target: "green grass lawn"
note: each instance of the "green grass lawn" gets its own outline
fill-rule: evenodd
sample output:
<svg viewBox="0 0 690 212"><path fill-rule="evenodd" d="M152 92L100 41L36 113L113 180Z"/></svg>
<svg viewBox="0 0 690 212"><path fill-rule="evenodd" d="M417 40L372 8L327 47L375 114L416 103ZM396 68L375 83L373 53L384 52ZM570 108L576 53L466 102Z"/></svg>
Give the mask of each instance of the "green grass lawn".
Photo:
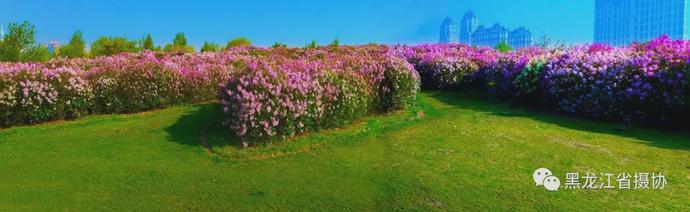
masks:
<svg viewBox="0 0 690 212"><path fill-rule="evenodd" d="M637 209L648 210L690 210L690 138L687 134L629 127L513 108L509 105L480 99L465 94L443 93L422 93L419 98L419 106L413 110L369 118L347 127L302 136L287 142L243 149L222 125L218 105L214 103L177 107L132 115L95 116L75 121L0 130L0 211L19 210L328 210L336 209L363 210L452 210L462 209L619 210ZM531 172L542 166L550 168L564 182L565 172L612 172L663 172L668 182L664 190L562 190L553 193L534 185Z"/></svg>

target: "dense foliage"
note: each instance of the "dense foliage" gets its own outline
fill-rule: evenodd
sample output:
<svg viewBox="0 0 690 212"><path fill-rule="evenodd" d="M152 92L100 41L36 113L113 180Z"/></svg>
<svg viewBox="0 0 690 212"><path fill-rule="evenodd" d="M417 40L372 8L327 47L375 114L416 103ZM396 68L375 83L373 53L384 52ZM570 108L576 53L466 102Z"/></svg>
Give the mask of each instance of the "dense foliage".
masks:
<svg viewBox="0 0 690 212"><path fill-rule="evenodd" d="M244 37L240 37L231 40L227 42L225 49L228 49L236 47L240 47L251 46L252 44L250 40Z"/></svg>
<svg viewBox="0 0 690 212"><path fill-rule="evenodd" d="M1 38L0 39L0 61L16 62L23 61L21 62L30 61L45 61L49 60L51 56L46 46L43 45L35 41L35 37L36 31L34 26L26 21L20 24L15 22L8 24L8 34Z"/></svg>
<svg viewBox="0 0 690 212"><path fill-rule="evenodd" d="M429 89L467 89L481 91L517 101L549 108L575 115L594 118L629 122L667 124L679 123L689 118L690 84L688 86L690 66L690 41L674 41L664 36L649 42L617 48L604 45L592 45L550 50L531 48L502 53L490 49L476 48L460 45L429 45L413 47L396 47L396 51L406 55L408 59L418 70L422 79L423 87Z"/></svg>
<svg viewBox="0 0 690 212"><path fill-rule="evenodd" d="M200 52L216 52L221 50L221 47L217 44L210 42L204 41L204 43L200 50Z"/></svg>
<svg viewBox="0 0 690 212"><path fill-rule="evenodd" d="M66 57L69 58L81 58L85 56L86 54L86 45L81 31L76 31L71 38L68 44L64 45L65 46L60 47L58 51L60 56Z"/></svg>
<svg viewBox="0 0 690 212"><path fill-rule="evenodd" d="M137 46L137 41L130 40L124 37L107 37L103 36L98 39L91 44L91 51L90 51L93 56L107 56L114 55L126 52L133 53L138 51Z"/></svg>
<svg viewBox="0 0 690 212"><path fill-rule="evenodd" d="M100 57L93 59L60 59L41 64L29 63L0 64L0 126L37 123L51 120L76 118L84 114L101 113L123 113L143 111L175 104L200 102L214 99L217 85L223 81L229 70L225 62L224 55L187 55L173 56L148 52L138 54L121 54L109 57Z"/></svg>
<svg viewBox="0 0 690 212"><path fill-rule="evenodd" d="M221 87L220 97L231 129L248 143L273 138L284 138L303 132L342 125L370 113L385 112L401 108L413 102L419 86L418 77L412 66L401 56L393 54L386 46L366 46L362 47L332 47L306 50L302 49L275 48L267 49L248 47L234 48L228 51L193 54L166 54L147 51L137 54L127 53L91 59L56 59L46 63L12 63L0 64L0 126L7 126L36 123L52 120L77 118L85 114L124 113L143 111L178 104L202 102L217 99Z"/></svg>
<svg viewBox="0 0 690 212"><path fill-rule="evenodd" d="M61 119L70 119L89 114L138 112L177 104L202 102L220 98L230 128L248 144L278 138L286 138L300 133L339 126L371 113L382 113L401 108L413 103L418 87L440 90L477 90L500 97L585 117L632 122L670 124L689 119L690 81L690 41L675 41L662 37L651 42L618 48L601 45L582 46L555 50L532 48L503 52L488 48L478 48L461 45L432 45L387 47L372 45L357 47L337 46L302 48L270 48L236 47L226 51L191 54L170 54L148 51L87 59L55 59L45 63L0 63L0 125L5 127ZM183 35L176 39L177 45L186 46Z"/></svg>
<svg viewBox="0 0 690 212"><path fill-rule="evenodd" d="M173 42L174 43L168 44L164 47L164 51L168 52L177 53L192 53L195 51L193 47L187 44L187 39L184 33L180 32L175 35Z"/></svg>
<svg viewBox="0 0 690 212"><path fill-rule="evenodd" d="M249 144L253 141L271 138L283 138L310 131L342 125L370 113L385 112L404 107L413 102L419 86L418 77L412 66L401 57L391 53L387 47L379 46L367 46L363 47L353 47L309 49L293 49L273 48L269 50L251 51L250 55L258 56L238 58L243 62L231 75L228 81L221 89L221 101L228 116L231 128Z"/></svg>

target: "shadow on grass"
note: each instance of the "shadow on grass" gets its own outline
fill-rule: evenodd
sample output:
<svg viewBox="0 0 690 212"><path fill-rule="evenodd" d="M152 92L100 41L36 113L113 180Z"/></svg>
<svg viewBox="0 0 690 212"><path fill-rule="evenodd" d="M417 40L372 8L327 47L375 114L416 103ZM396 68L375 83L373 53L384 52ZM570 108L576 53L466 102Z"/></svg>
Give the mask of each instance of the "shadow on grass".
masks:
<svg viewBox="0 0 690 212"><path fill-rule="evenodd" d="M516 106L506 102L472 93L456 92L428 92L431 97L452 106L465 109L468 109L493 115L509 117L520 117L557 125L565 128L584 131L607 134L636 139L651 146L670 149L690 150L690 137L687 132L681 131L666 131L662 129L655 129L636 126L627 126L610 122L589 120L582 118L568 116L554 112L546 112L528 108L525 106Z"/></svg>
<svg viewBox="0 0 690 212"><path fill-rule="evenodd" d="M223 114L219 103L205 103L207 104L197 105L195 109L188 112L182 116L172 125L165 129L169 135L168 139L181 144L191 146L201 146L210 149L217 147L221 147L230 145L239 147L241 144L238 138L231 134L231 132L227 127L222 125L223 118Z"/></svg>

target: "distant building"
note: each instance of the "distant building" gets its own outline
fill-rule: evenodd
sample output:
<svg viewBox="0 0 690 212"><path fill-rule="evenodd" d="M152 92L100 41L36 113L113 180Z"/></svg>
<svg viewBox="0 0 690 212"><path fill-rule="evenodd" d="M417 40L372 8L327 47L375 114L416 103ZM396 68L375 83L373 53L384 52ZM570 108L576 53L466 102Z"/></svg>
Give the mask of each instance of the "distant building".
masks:
<svg viewBox="0 0 690 212"><path fill-rule="evenodd" d="M594 42L608 44L616 46L627 45L633 42L643 42L651 40L662 35L667 35L674 39L690 39L690 0L595 0L595 17Z"/></svg>
<svg viewBox="0 0 690 212"><path fill-rule="evenodd" d="M483 26L479 26L475 32L471 36L471 44L474 45L479 46L494 47L503 42L508 42L509 34L509 30L497 23L490 28L486 28Z"/></svg>
<svg viewBox="0 0 690 212"><path fill-rule="evenodd" d="M440 29L440 35L439 42L442 43L457 43L457 28L452 19L450 18L446 18L442 23Z"/></svg>
<svg viewBox="0 0 690 212"><path fill-rule="evenodd" d="M508 38L508 42L511 47L516 49L521 48L530 47L533 43L533 37L531 32L525 28L524 27L520 27L520 28L515 29L509 33Z"/></svg>
<svg viewBox="0 0 690 212"><path fill-rule="evenodd" d="M3 40L4 38L4 26L2 25L0 25L0 40Z"/></svg>
<svg viewBox="0 0 690 212"><path fill-rule="evenodd" d="M56 50L58 50L60 46L60 43L57 41L50 41L47 46L47 47L49 51L49 52L54 54Z"/></svg>
<svg viewBox="0 0 690 212"><path fill-rule="evenodd" d="M476 16L473 11L468 11L463 17L461 21L460 28L460 42L465 44L472 45L472 42L471 35L477 30L478 26L478 20Z"/></svg>
<svg viewBox="0 0 690 212"><path fill-rule="evenodd" d="M468 10L463 17L460 24L460 31L459 38L460 42L468 45L477 46L494 47L503 42L507 42L513 49L522 48L531 46L533 43L532 33L524 27L521 27L511 31L505 27L502 26L498 23L494 24L492 27L488 28L478 24L478 19L474 12Z"/></svg>

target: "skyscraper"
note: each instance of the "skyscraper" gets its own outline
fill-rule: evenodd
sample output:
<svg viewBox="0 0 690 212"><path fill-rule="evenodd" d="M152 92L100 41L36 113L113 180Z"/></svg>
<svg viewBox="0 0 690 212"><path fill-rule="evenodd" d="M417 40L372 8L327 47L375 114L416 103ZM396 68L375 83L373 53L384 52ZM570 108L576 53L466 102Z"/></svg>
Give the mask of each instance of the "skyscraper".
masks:
<svg viewBox="0 0 690 212"><path fill-rule="evenodd" d="M452 19L448 17L442 22L440 29L440 35L439 42L442 43L457 43L457 27L454 23Z"/></svg>
<svg viewBox="0 0 690 212"><path fill-rule="evenodd" d="M471 39L471 35L477 30L478 24L478 20L476 16L473 11L470 11L466 12L461 21L460 28L460 42L465 44L472 45Z"/></svg>
<svg viewBox="0 0 690 212"><path fill-rule="evenodd" d="M595 0L595 19L594 42L615 45L615 46L626 45L636 41L641 42L648 41L662 35L667 35L674 39L690 39L690 7L689 0Z"/></svg>
<svg viewBox="0 0 690 212"><path fill-rule="evenodd" d="M488 28L478 24L478 19L474 12L468 10L464 15L461 21L459 38L460 42L468 45L477 46L494 47L503 42L507 42L512 48L522 48L531 46L533 41L532 34L528 29L521 27L511 31L498 23L496 23L492 26Z"/></svg>
<svg viewBox="0 0 690 212"><path fill-rule="evenodd" d="M483 26L479 26L475 32L471 36L471 41L472 45L480 46L493 47L497 46L500 43L504 42L508 42L509 34L509 30L496 22L492 27L486 28Z"/></svg>
<svg viewBox="0 0 690 212"><path fill-rule="evenodd" d="M531 46L533 42L533 37L531 32L525 28L524 27L520 27L520 28L515 29L510 32L508 38L508 42L511 47L516 49L519 48L523 48Z"/></svg>

